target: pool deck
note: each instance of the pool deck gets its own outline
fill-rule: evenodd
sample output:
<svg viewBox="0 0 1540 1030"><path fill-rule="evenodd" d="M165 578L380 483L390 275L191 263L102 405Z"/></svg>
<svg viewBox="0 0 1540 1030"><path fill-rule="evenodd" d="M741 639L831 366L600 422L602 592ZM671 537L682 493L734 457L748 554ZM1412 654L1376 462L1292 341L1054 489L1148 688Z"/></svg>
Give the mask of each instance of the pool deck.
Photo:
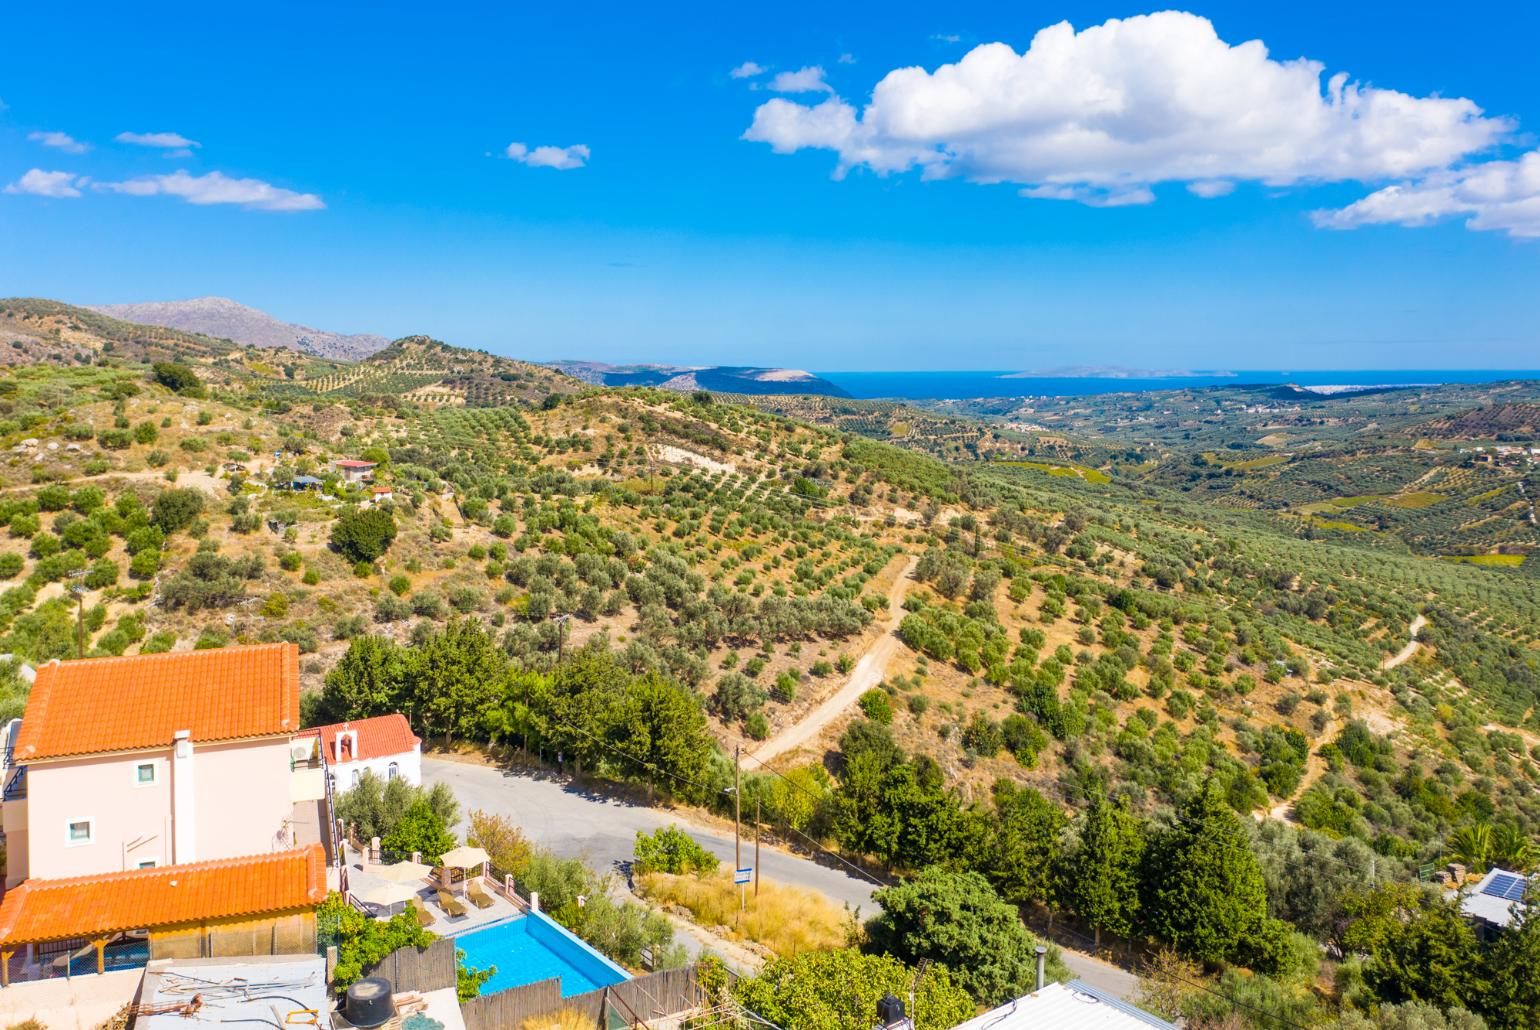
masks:
<svg viewBox="0 0 1540 1030"><path fill-rule="evenodd" d="M511 902L488 881L485 885L485 892L493 901L488 908L477 908L464 893L464 884L457 884L450 893L464 904L468 911L465 916L451 917L438 905L436 897L439 886L436 881L426 879L417 884L415 904L435 919L426 929L441 937L451 937L470 932L523 915L525 910ZM350 887L354 889L373 879L373 872L381 868L366 861L354 851L349 856ZM388 908L369 906L380 919L400 910L399 905Z"/></svg>

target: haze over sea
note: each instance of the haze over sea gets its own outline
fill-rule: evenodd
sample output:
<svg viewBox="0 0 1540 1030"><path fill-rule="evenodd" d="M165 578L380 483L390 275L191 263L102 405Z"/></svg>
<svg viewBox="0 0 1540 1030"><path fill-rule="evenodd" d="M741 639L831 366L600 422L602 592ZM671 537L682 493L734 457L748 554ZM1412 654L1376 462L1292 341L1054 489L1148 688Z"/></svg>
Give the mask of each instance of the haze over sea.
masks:
<svg viewBox="0 0 1540 1030"><path fill-rule="evenodd" d="M859 399L889 398L920 399L1034 396L1074 396L1220 386L1295 384L1302 387L1423 385L1446 383L1477 383L1540 378L1539 370L1363 370L1255 371L1193 373L1189 375L1142 375L1054 376L1005 371L856 371L815 373Z"/></svg>

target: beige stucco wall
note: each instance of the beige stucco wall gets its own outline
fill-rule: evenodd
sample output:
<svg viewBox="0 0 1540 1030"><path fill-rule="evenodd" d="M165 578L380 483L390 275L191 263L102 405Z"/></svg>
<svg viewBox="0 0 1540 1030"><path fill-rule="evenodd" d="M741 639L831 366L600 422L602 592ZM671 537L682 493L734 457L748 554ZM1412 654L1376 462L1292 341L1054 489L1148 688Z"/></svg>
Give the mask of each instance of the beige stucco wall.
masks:
<svg viewBox="0 0 1540 1030"><path fill-rule="evenodd" d="M293 816L288 738L270 741L218 746L206 745L198 747L197 786L198 794L196 839L198 860L264 853L289 847L288 837L279 838Z"/></svg>
<svg viewBox="0 0 1540 1030"><path fill-rule="evenodd" d="M31 764L28 769L27 832L27 877L54 878L120 871L150 860L160 865L270 852L288 845L279 835L292 812L287 740L194 745L192 855L176 854L172 822L173 796L172 749ZM79 818L95 822L91 844L68 843L68 823ZM149 787L136 784L135 768L146 761L156 764L156 782Z"/></svg>
<svg viewBox="0 0 1540 1030"><path fill-rule="evenodd" d="M49 879L118 871L152 860L162 865L172 861L168 840L170 787L168 751L33 764L28 767L28 877ZM71 845L68 840L68 823L85 818L94 822L92 843ZM152 761L156 767L156 782L149 786L136 786L134 777L136 765Z"/></svg>

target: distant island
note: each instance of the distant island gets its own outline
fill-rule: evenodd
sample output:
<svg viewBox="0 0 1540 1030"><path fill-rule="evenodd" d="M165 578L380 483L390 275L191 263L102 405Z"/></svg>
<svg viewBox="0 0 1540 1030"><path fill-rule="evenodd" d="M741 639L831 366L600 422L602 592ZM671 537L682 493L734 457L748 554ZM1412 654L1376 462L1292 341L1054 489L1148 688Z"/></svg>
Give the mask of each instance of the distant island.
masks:
<svg viewBox="0 0 1540 1030"><path fill-rule="evenodd" d="M563 360L547 362L547 366L594 385L609 386L647 386L684 392L702 390L753 395L786 394L813 394L846 398L851 395L825 378L798 369L734 366L678 366L652 363L615 365L595 361Z"/></svg>

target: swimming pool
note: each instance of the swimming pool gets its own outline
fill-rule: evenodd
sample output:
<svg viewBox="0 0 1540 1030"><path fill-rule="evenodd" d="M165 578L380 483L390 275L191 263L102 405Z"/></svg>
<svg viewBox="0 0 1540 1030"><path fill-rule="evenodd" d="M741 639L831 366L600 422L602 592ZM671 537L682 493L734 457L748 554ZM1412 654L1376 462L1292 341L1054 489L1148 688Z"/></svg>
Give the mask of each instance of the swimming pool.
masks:
<svg viewBox="0 0 1540 1030"><path fill-rule="evenodd" d="M482 995L559 977L561 997L568 997L625 981L630 975L543 913L536 910L521 918L455 937L456 948L465 952L464 964L479 969L496 968L496 973L481 989Z"/></svg>

